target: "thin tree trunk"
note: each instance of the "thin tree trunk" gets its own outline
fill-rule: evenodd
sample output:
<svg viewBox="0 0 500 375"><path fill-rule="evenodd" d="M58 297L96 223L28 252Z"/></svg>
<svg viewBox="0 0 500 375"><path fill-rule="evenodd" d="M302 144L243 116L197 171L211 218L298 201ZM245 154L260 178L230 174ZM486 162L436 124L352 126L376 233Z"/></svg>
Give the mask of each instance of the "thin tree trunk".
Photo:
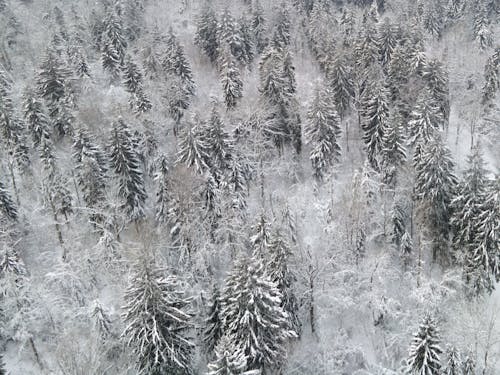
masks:
<svg viewBox="0 0 500 375"><path fill-rule="evenodd" d="M16 198L17 205L18 207L20 206L20 202L19 195L16 182L14 170L13 166L13 162L9 162L9 170L11 175L11 179L15 196Z"/></svg>
<svg viewBox="0 0 500 375"><path fill-rule="evenodd" d="M32 337L29 338L29 343L33 352L37 363L42 371L44 370L44 367L40 359L40 357Z"/></svg>
<svg viewBox="0 0 500 375"><path fill-rule="evenodd" d="M71 170L72 177L74 185L76 197L77 197L78 205L81 206L81 202L80 197L76 180L73 170Z"/></svg>

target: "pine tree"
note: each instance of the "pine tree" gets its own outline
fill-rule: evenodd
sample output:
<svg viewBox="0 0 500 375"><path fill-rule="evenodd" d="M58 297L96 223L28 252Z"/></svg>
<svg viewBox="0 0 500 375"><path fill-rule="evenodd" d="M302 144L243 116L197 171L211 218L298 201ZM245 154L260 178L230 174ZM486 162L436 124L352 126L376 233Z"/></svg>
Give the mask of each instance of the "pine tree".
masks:
<svg viewBox="0 0 500 375"><path fill-rule="evenodd" d="M486 8L485 10L484 2L478 1L476 6L474 7L473 28L474 36L477 42L479 43L480 49L484 50L492 46L493 42L493 36L490 25Z"/></svg>
<svg viewBox="0 0 500 375"><path fill-rule="evenodd" d="M418 331L414 336L409 351L409 357L407 363L407 373L418 375L422 374L429 375L436 375L441 374L440 356L443 350L439 346L441 341L435 321L427 314L423 319L419 326Z"/></svg>
<svg viewBox="0 0 500 375"><path fill-rule="evenodd" d="M171 117L175 122L174 129L174 135L177 136L181 119L183 118L185 111L189 108L191 95L185 87L181 78L177 77L170 77L166 92L164 98L167 102L167 108L169 113Z"/></svg>
<svg viewBox="0 0 500 375"><path fill-rule="evenodd" d="M429 220L429 227L435 235L433 246L433 259L436 260L440 251L442 259L446 259L446 254L444 254L448 240L449 229L450 203L453 196L457 180L453 172L454 164L452 160L450 151L443 143L443 142L438 134L433 139L423 146L420 156L415 160L415 168L416 174L414 186L414 192L417 199L425 205L425 210L428 214Z"/></svg>
<svg viewBox="0 0 500 375"><path fill-rule="evenodd" d="M122 206L130 219L135 221L144 217L144 208L146 197L146 193L144 183L143 173L140 167L140 161L135 142L128 127L121 118L113 124L108 146L110 150L110 162L112 167L119 177L119 196L124 199Z"/></svg>
<svg viewBox="0 0 500 375"><path fill-rule="evenodd" d="M301 332L301 323L298 315L299 311L298 304L294 291L294 284L297 278L291 268L291 262L293 255L289 245L283 233L279 229L272 233L268 247L269 259L267 266L269 276L276 285L283 296L282 307L284 311L288 314L291 328L298 334Z"/></svg>
<svg viewBox="0 0 500 375"><path fill-rule="evenodd" d="M446 128L449 120L450 109L449 96L449 81L448 74L443 65L438 59L433 59L426 62L423 67L421 75L434 99L439 106Z"/></svg>
<svg viewBox="0 0 500 375"><path fill-rule="evenodd" d="M236 60L241 62L245 62L245 57L244 44L236 22L228 8L225 8L220 17L220 21L218 25L217 31L217 35L219 46L219 48L223 48L227 45L231 53Z"/></svg>
<svg viewBox="0 0 500 375"><path fill-rule="evenodd" d="M275 47L281 48L285 48L290 45L291 37L291 27L290 14L287 6L284 2L279 5L279 9L277 11L276 18L274 24L273 32L272 43Z"/></svg>
<svg viewBox="0 0 500 375"><path fill-rule="evenodd" d="M219 42L217 36L217 31L218 21L215 12L211 6L210 2L206 2L203 7L197 21L197 29L195 34L194 43L203 50L212 63L216 61L218 57Z"/></svg>
<svg viewBox="0 0 500 375"><path fill-rule="evenodd" d="M445 375L462 375L462 364L459 351L456 347L452 346L448 346L446 349L446 363L442 373Z"/></svg>
<svg viewBox="0 0 500 375"><path fill-rule="evenodd" d="M220 75L224 97L225 102L228 109L233 109L241 99L243 95L242 93L243 83L240 77L240 73L238 68L229 50L227 49L222 52L222 60L220 69L221 71Z"/></svg>
<svg viewBox="0 0 500 375"><path fill-rule="evenodd" d="M389 118L389 111L388 104L389 94L387 89L383 86L379 84L373 84L363 93L361 105L361 109L362 121L361 126L364 132L363 137L366 147L368 159L371 165L375 170L379 170L380 166L379 160L383 145L384 130L386 129Z"/></svg>
<svg viewBox="0 0 500 375"><path fill-rule="evenodd" d="M39 68L37 80L38 92L42 98L46 100L50 106L62 100L66 96L68 95L68 89L66 85L66 82L69 76L69 73L60 59L54 51L49 49L46 53Z"/></svg>
<svg viewBox="0 0 500 375"><path fill-rule="evenodd" d="M208 309L208 313L204 323L203 340L205 353L207 354L209 358L213 358L213 353L218 343L223 335L223 323L221 313L221 298L219 289L216 284L214 284Z"/></svg>
<svg viewBox="0 0 500 375"><path fill-rule="evenodd" d="M16 221L18 217L18 213L16 205L12 199L11 199L10 195L1 181L0 182L0 212L6 217L14 221Z"/></svg>
<svg viewBox="0 0 500 375"><path fill-rule="evenodd" d="M32 137L34 146L39 147L42 138L49 138L50 136L49 121L43 110L43 103L36 97L34 92L30 90L27 90L24 96L23 108L24 112L24 118Z"/></svg>
<svg viewBox="0 0 500 375"><path fill-rule="evenodd" d="M366 23L361 27L357 38L354 45L354 58L358 71L363 72L370 67L375 66L379 59L379 47L377 37L377 32L375 26L371 23Z"/></svg>
<svg viewBox="0 0 500 375"><path fill-rule="evenodd" d="M181 136L179 143L179 150L177 154L177 158L176 163L183 163L188 167L194 167L198 173L202 173L209 168L207 163L209 159L208 154L208 147L205 140L202 137L199 124L194 126L190 124Z"/></svg>
<svg viewBox="0 0 500 375"><path fill-rule="evenodd" d="M440 38L444 29L445 25L445 11L443 6L441 2L433 0L433 1L426 3L426 7L424 12L423 25L426 30L434 37L438 39Z"/></svg>
<svg viewBox="0 0 500 375"><path fill-rule="evenodd" d="M263 258L264 258L268 251L271 236L270 227L270 223L264 211L265 210L261 210L256 224L252 226L252 235L250 239L255 254Z"/></svg>
<svg viewBox="0 0 500 375"><path fill-rule="evenodd" d="M401 243L402 237L406 232L407 213L405 209L403 201L395 201L391 211L391 218L393 230L392 229L393 242L398 245Z"/></svg>
<svg viewBox="0 0 500 375"><path fill-rule="evenodd" d="M405 231L401 238L400 251L400 255L403 261L404 266L406 271L411 261L411 259L413 252L413 242L409 233Z"/></svg>
<svg viewBox="0 0 500 375"><path fill-rule="evenodd" d="M111 10L106 16L103 21L103 26L105 38L105 45L107 41L107 47L113 50L116 55L117 63L121 66L124 62L126 49L127 47L127 43L125 39L125 32L123 28L122 21L119 16L116 12Z"/></svg>
<svg viewBox="0 0 500 375"><path fill-rule="evenodd" d="M4 355L0 354L0 375L7 375L7 373L5 369L5 365L4 363L3 356ZM0 4L1 6L1 1Z"/></svg>
<svg viewBox="0 0 500 375"><path fill-rule="evenodd" d="M296 337L296 333L290 328L288 316L281 306L282 296L276 285L265 272L262 264L258 259L250 258L242 258L237 261L227 279L223 294L221 313L225 322L224 331L231 339L232 347L240 349L247 361L246 370L260 370L265 371L279 368L283 362L286 353L285 344L291 338Z"/></svg>
<svg viewBox="0 0 500 375"><path fill-rule="evenodd" d="M392 59L393 54L396 47L398 43L398 39L397 30L395 26L391 24L389 19L385 18L383 22L380 25L378 31L378 43L380 54L380 61L384 67L388 67Z"/></svg>
<svg viewBox="0 0 500 375"><path fill-rule="evenodd" d="M122 335L135 354L138 368L140 374L159 374L166 373L174 375L191 374L191 357L194 346L184 332L191 327L192 315L189 310L190 300L184 296L180 283L176 276L165 270L159 268L151 262L142 260L135 267L129 281L129 285L124 296L125 301L123 317L125 328Z"/></svg>
<svg viewBox="0 0 500 375"><path fill-rule="evenodd" d="M242 52L243 50L242 62L247 65L250 65L254 58L255 53L254 52L255 48L253 39L254 39L252 34L250 21L247 19L246 14L242 14L244 15L238 19L239 27L238 32L240 36L242 44Z"/></svg>
<svg viewBox="0 0 500 375"><path fill-rule="evenodd" d="M340 127L340 118L336 110L334 98L331 91L326 88L321 87L317 87L315 91L315 95L308 112L308 123L305 129L305 136L308 143L312 145L310 157L314 171L313 174L317 180L322 180L324 176L333 164L338 163L340 159L340 152L339 139L341 130Z"/></svg>

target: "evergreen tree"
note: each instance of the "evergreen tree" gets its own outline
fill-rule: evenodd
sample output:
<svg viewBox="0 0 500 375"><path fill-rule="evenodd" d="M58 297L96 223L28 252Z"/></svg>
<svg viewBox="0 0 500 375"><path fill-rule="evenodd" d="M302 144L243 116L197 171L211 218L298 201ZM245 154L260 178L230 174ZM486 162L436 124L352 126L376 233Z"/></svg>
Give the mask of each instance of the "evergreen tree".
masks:
<svg viewBox="0 0 500 375"><path fill-rule="evenodd" d="M167 42L167 48L162 60L162 66L165 72L170 75L177 76L180 80L182 84L182 88L190 95L194 95L196 85L193 80L192 71L189 63L185 55L183 47L178 40L175 34L170 30Z"/></svg>
<svg viewBox="0 0 500 375"><path fill-rule="evenodd" d="M157 198L155 207L156 211L155 216L157 221L161 223L168 221L168 213L169 205L171 197L170 188L169 173L168 162L165 156L161 156L158 161L157 171L155 175L155 179L158 185L157 192Z"/></svg>
<svg viewBox="0 0 500 375"><path fill-rule="evenodd" d="M208 154L207 163L209 162L214 178L228 168L234 149L233 143L229 135L225 130L221 117L216 105L214 104L212 108L210 116L207 122L205 122L203 132Z"/></svg>
<svg viewBox="0 0 500 375"><path fill-rule="evenodd" d="M109 337L111 333L111 322L108 311L102 306L99 300L95 300L92 308L91 315L94 321L94 326L96 330L102 339L105 339Z"/></svg>
<svg viewBox="0 0 500 375"><path fill-rule="evenodd" d="M225 102L228 109L234 108L243 95L242 93L243 83L240 77L240 73L238 68L229 50L222 51L222 56L221 71L220 75Z"/></svg>
<svg viewBox="0 0 500 375"><path fill-rule="evenodd" d="M129 101L130 106L134 111L137 116L138 115L145 113L151 110L152 106L151 102L143 90L142 86L138 86L135 92L131 94Z"/></svg>
<svg viewBox="0 0 500 375"><path fill-rule="evenodd" d="M209 158L208 153L208 147L206 142L202 137L199 125L192 126L191 123L181 136L179 143L179 150L177 154L177 158L176 163L183 163L188 167L194 167L198 173L202 173L208 169L208 162Z"/></svg>
<svg viewBox="0 0 500 375"><path fill-rule="evenodd" d="M274 24L272 42L273 45L278 48L285 48L290 45L291 37L291 27L290 14L287 6L284 2L279 5L276 16Z"/></svg>
<svg viewBox="0 0 500 375"><path fill-rule="evenodd" d="M450 111L449 96L449 88L448 86L449 82L448 75L442 63L436 59L433 59L426 62L422 70L422 76L435 101L438 105L445 123L444 127L446 128L448 123Z"/></svg>
<svg viewBox="0 0 500 375"><path fill-rule="evenodd" d="M253 4L252 9L252 13L251 24L255 39L255 45L257 53L260 54L264 51L268 43L267 37L266 22L264 15L264 11L259 1L257 0Z"/></svg>
<svg viewBox="0 0 500 375"><path fill-rule="evenodd" d="M217 33L218 21L215 12L211 6L210 2L206 2L203 7L197 21L197 29L195 34L194 43L199 47L200 47L213 64L217 60L218 56L219 40L218 42Z"/></svg>
<svg viewBox="0 0 500 375"><path fill-rule="evenodd" d="M223 323L221 313L221 298L219 288L214 284L209 305L209 309L204 325L203 337L204 349L209 358L213 358L213 353L215 349L217 344L221 339L223 335Z"/></svg>
<svg viewBox="0 0 500 375"><path fill-rule="evenodd" d="M217 36L219 43L219 48L223 48L228 47L230 52L237 61L244 62L245 58L244 44L236 22L228 8L225 8L220 17L220 21L218 25L217 32Z"/></svg>
<svg viewBox="0 0 500 375"><path fill-rule="evenodd" d="M24 96L23 108L24 118L32 137L34 146L39 147L42 138L49 138L50 136L49 121L43 110L43 104L35 95L31 90L27 90Z"/></svg>
<svg viewBox="0 0 500 375"><path fill-rule="evenodd" d="M16 205L12 199L11 199L10 195L1 181L0 182L0 212L6 217L14 221L16 221L18 217L18 213Z"/></svg>
<svg viewBox="0 0 500 375"><path fill-rule="evenodd" d="M38 92L40 96L48 102L49 107L60 101L69 94L66 82L70 75L59 57L54 50L48 49L39 68L37 80Z"/></svg>
<svg viewBox="0 0 500 375"><path fill-rule="evenodd" d="M125 301L123 317L125 328L122 335L133 350L136 357L138 368L140 374L161 374L166 373L174 375L192 374L191 357L194 346L186 336L186 330L190 328L192 316L189 310L190 300L185 297L179 281L175 275L171 274L148 261L141 261L135 267L132 274L124 297Z"/></svg>
<svg viewBox="0 0 500 375"><path fill-rule="evenodd" d="M443 350L439 346L441 341L435 321L427 314L423 319L419 326L417 333L415 334L410 347L409 356L407 363L407 373L418 375L422 374L429 375L436 375L441 374L440 356Z"/></svg>
<svg viewBox="0 0 500 375"><path fill-rule="evenodd" d="M429 90L425 89L419 94L415 105L411 113L408 125L410 134L409 143L413 145L420 143L422 144L431 141L439 130L444 127L444 120L442 114L439 109L439 107Z"/></svg>
<svg viewBox="0 0 500 375"><path fill-rule="evenodd" d="M312 145L310 157L314 171L313 174L317 180L322 180L325 174L333 164L338 163L340 159L340 150L339 139L341 130L340 127L340 118L336 110L334 98L331 91L326 88L316 87L315 94L308 113L308 123L305 129L305 136L308 143Z"/></svg>
<svg viewBox="0 0 500 375"><path fill-rule="evenodd" d="M73 158L75 162L79 186L83 194L83 199L88 207L99 210L106 199L105 195L105 191L108 167L106 158L104 153L98 145L93 137L84 130L78 130L74 138L73 149ZM92 214L90 219L93 221L99 220L101 216Z"/></svg>
<svg viewBox="0 0 500 375"><path fill-rule="evenodd" d="M396 172L403 164L406 158L406 153L404 145L406 140L405 137L403 123L403 119L398 113L391 115L383 131L382 144L381 149L383 176L384 181L388 183L395 183Z"/></svg>
<svg viewBox="0 0 500 375"><path fill-rule="evenodd" d="M388 67L392 59L393 54L398 42L397 28L391 24L389 19L385 18L383 22L380 25L378 31L378 43L380 54L380 61L384 67Z"/></svg>
<svg viewBox="0 0 500 375"><path fill-rule="evenodd" d="M224 320L224 332L231 340L232 347L236 348L242 352L247 361L246 370L260 370L265 371L280 368L284 360L286 351L285 346L287 341L291 338L296 337L296 333L290 328L288 316L281 306L283 298L276 284L269 279L260 260L252 258L241 258L236 263L226 280L223 296L221 313Z"/></svg>
<svg viewBox="0 0 500 375"><path fill-rule="evenodd" d="M474 353L470 349L465 359L462 366L463 375L476 375L476 362Z"/></svg>
<svg viewBox="0 0 500 375"><path fill-rule="evenodd" d="M493 36L490 25L486 8L485 10L484 2L478 1L476 6L474 7L473 28L474 36L479 45L482 50L492 46L493 42Z"/></svg>
<svg viewBox="0 0 500 375"><path fill-rule="evenodd" d="M253 61L254 57L254 52L255 48L254 43L250 22L247 18L245 14L238 19L239 27L238 32L239 32L242 44L243 55L242 60L243 64L249 65Z"/></svg>
<svg viewBox="0 0 500 375"><path fill-rule="evenodd" d="M138 67L132 60L130 57L126 61L123 70L123 82L127 91L132 94L137 92L142 86L143 76Z"/></svg>
<svg viewBox="0 0 500 375"><path fill-rule="evenodd" d="M495 98L496 94L500 87L500 47L497 47L493 55L489 57L486 63L485 68L484 75L485 79L485 83L483 87L483 103L487 103L491 102Z"/></svg>
<svg viewBox="0 0 500 375"><path fill-rule="evenodd" d="M383 86L379 84L373 84L366 89L362 96L361 109L362 121L361 126L364 132L363 137L366 147L368 159L371 165L375 170L379 170L380 165L379 160L383 145L384 132L388 125L389 115L388 101L389 97L388 90Z"/></svg>
<svg viewBox="0 0 500 375"><path fill-rule="evenodd" d="M244 354L239 347L234 347L233 339L226 335L224 335L220 340L215 349L215 361L207 365L209 370L208 375L259 375L261 371L244 371L247 365L247 361Z"/></svg>
<svg viewBox="0 0 500 375"><path fill-rule="evenodd" d="M454 166L449 149L445 145L438 134L433 139L423 146L420 156L415 161L415 168L416 174L414 186L414 191L416 198L424 204L429 220L429 227L435 235L433 246L433 259L436 260L440 251L442 259L446 259L446 254L443 254L447 246L449 230L450 204L457 181L453 171Z"/></svg>
<svg viewBox="0 0 500 375"><path fill-rule="evenodd" d="M462 375L462 364L459 351L456 347L452 346L448 346L446 350L446 362L443 374L446 375Z"/></svg>
<svg viewBox="0 0 500 375"><path fill-rule="evenodd" d="M427 32L437 39L439 39L441 36L445 26L445 10L441 2L436 0L432 0L426 4L423 21L423 25Z"/></svg>
<svg viewBox="0 0 500 375"><path fill-rule="evenodd" d="M164 98L167 102L167 108L169 113L171 117L175 122L173 131L175 136L177 136L181 119L183 118L185 112L188 108L190 104L190 99L191 95L185 87L181 78L175 77L170 77L166 92Z"/></svg>
<svg viewBox="0 0 500 375"><path fill-rule="evenodd" d="M401 238L400 251L400 255L403 261L404 266L406 271L411 261L411 257L413 253L413 242L409 233L405 231Z"/></svg>
<svg viewBox="0 0 500 375"><path fill-rule="evenodd" d="M110 162L112 167L119 177L119 196L124 199L122 207L124 208L126 213L131 220L138 220L144 217L144 208L146 197L146 193L144 183L143 173L140 167L140 161L135 141L131 134L129 128L121 118L113 124L108 146L110 150Z"/></svg>
<svg viewBox="0 0 500 375"><path fill-rule="evenodd" d="M284 235L280 230L276 230L271 236L270 241L268 246L269 260L267 265L268 273L271 279L277 286L283 297L282 306L283 310L288 314L291 328L298 334L301 332L301 323L298 315L299 311L298 303L294 291L294 284L297 279L290 266L293 255Z"/></svg>
<svg viewBox="0 0 500 375"><path fill-rule="evenodd" d="M103 28L105 39L105 47L113 51L116 55L117 63L121 66L124 62L127 45L125 38L125 33L122 22L119 15L114 11L110 10L107 14L103 21Z"/></svg>
<svg viewBox="0 0 500 375"><path fill-rule="evenodd" d="M259 215L258 220L254 226L252 226L252 232L253 234L250 239L251 243L253 247L254 253L260 257L264 258L267 253L269 247L271 235L270 228L270 224L264 210L261 211Z"/></svg>
<svg viewBox="0 0 500 375"><path fill-rule="evenodd" d="M344 118L348 111L354 95L354 85L347 59L343 56L336 56L327 68L327 78L335 99L335 103L338 113L342 119Z"/></svg>
<svg viewBox="0 0 500 375"><path fill-rule="evenodd" d="M360 29L359 34L354 45L354 59L358 71L362 74L369 68L376 65L379 60L379 47L377 37L377 31L375 27L372 23L365 23Z"/></svg>
<svg viewBox="0 0 500 375"><path fill-rule="evenodd" d="M0 375L7 375L7 373L5 369L5 365L4 363L3 356L4 355L0 354ZM0 1L0 7L2 3Z"/></svg>

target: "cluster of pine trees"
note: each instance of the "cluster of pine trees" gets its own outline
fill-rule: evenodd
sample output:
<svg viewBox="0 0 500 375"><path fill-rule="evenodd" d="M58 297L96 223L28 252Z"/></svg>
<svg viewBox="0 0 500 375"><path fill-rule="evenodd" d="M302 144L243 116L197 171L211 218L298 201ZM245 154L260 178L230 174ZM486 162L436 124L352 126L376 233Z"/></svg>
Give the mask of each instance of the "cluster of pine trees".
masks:
<svg viewBox="0 0 500 375"><path fill-rule="evenodd" d="M493 0L355 1L290 0L277 4L246 0L236 2L183 0L180 10L177 3L145 0L105 0L86 9L77 2L41 2L0 0L0 26L5 39L0 47L0 345L0 352L12 353L14 347L42 373L120 373L161 374L229 374L332 373L350 368L370 370L368 361L349 354L345 345L321 365L323 370L299 367L292 356L311 340L317 342L330 305L356 305L342 300L348 292L336 293L331 281L342 274L342 282L363 293L373 287L377 267L387 267L377 251L381 250L401 276L399 282L424 291L423 279L458 271L458 292L469 305L491 297L500 278L500 179L489 163L488 138L498 139L498 129L483 124L499 123L500 47L495 45L495 32L500 32L500 6ZM378 359L373 371L405 371L410 374L473 374L490 371L487 347L484 363L476 363L479 349L449 345L443 350L439 324L444 310L423 302L413 314L412 327L422 318L407 355L399 349ZM469 43L484 58L473 100L482 127L471 126L469 156L462 168L449 147L453 129L460 136L454 96L464 77L453 77L439 48L464 29ZM376 312L370 299L373 325L393 334L402 314L385 307ZM83 350L69 345L72 334L87 338ZM304 201L294 205L286 196L293 193ZM387 303L388 288L381 287L381 304ZM161 13L176 15L164 25Z"/></svg>

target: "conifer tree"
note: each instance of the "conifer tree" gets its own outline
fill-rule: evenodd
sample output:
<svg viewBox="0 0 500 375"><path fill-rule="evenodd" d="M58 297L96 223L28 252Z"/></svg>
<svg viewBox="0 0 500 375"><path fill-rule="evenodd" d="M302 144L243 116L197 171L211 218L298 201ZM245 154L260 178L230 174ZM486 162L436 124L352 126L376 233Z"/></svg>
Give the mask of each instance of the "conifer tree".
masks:
<svg viewBox="0 0 500 375"><path fill-rule="evenodd" d="M169 172L168 161L164 155L159 158L158 162L157 171L155 175L155 179L158 185L157 192L156 206L155 207L156 211L155 216L157 221L161 223L168 221L168 213L169 205L171 197L170 189Z"/></svg>
<svg viewBox="0 0 500 375"><path fill-rule="evenodd" d="M255 39L255 45L257 53L259 54L263 52L268 43L267 36L266 38L267 33L266 26L266 20L264 16L264 11L259 1L257 0L253 2L252 11L251 24Z"/></svg>
<svg viewBox="0 0 500 375"><path fill-rule="evenodd" d="M214 283L213 287L207 316L204 323L203 340L205 353L207 354L209 358L213 358L213 353L218 343L223 335L223 322L221 314L221 295L218 287Z"/></svg>
<svg viewBox="0 0 500 375"><path fill-rule="evenodd" d="M177 36L170 30L167 42L167 47L162 60L162 67L166 74L176 76L179 78L182 85L183 91L184 89L189 96L194 95L196 85L193 80L191 67L185 55L183 47L178 40Z"/></svg>
<svg viewBox="0 0 500 375"><path fill-rule="evenodd" d="M466 356L462 366L463 375L476 375L476 362L474 353L470 350L469 350Z"/></svg>
<svg viewBox="0 0 500 375"><path fill-rule="evenodd" d="M253 61L255 53L254 39L252 34L250 22L245 13L238 19L239 27L238 32L240 36L242 44L242 49L243 53L242 62L247 65L248 65Z"/></svg>
<svg viewBox="0 0 500 375"><path fill-rule="evenodd" d="M395 183L395 178L397 170L402 166L406 158L406 153L404 145L406 143L402 117L398 113L391 115L383 131L381 151L381 155L384 181L388 183Z"/></svg>
<svg viewBox="0 0 500 375"><path fill-rule="evenodd" d="M445 26L445 10L440 1L432 1L426 3L423 20L423 25L427 32L437 39L439 39L441 36Z"/></svg>
<svg viewBox="0 0 500 375"><path fill-rule="evenodd" d="M240 348L234 346L233 340L227 335L222 336L215 349L215 360L211 363L208 364L209 371L207 375L259 375L261 371L245 371L247 364L246 357Z"/></svg>
<svg viewBox="0 0 500 375"><path fill-rule="evenodd" d="M225 102L228 109L233 109L241 99L243 95L242 93L243 83L240 77L240 73L238 67L233 59L232 55L228 49L227 49L222 52L221 68L220 66L221 71L220 75Z"/></svg>
<svg viewBox="0 0 500 375"><path fill-rule="evenodd" d="M489 57L486 63L484 72L485 82L482 90L483 92L483 103L489 103L495 98L496 94L500 87L500 47L497 47L493 55Z"/></svg>
<svg viewBox="0 0 500 375"><path fill-rule="evenodd" d="M487 48L492 46L493 42L493 37L490 24L484 2L478 1L475 6L473 6L474 11L473 20L473 28L474 36L476 40L479 44L480 49L484 50Z"/></svg>
<svg viewBox="0 0 500 375"><path fill-rule="evenodd" d="M16 222L18 215L18 213L16 205L12 199L11 199L10 195L1 181L0 182L0 212L6 217Z"/></svg>
<svg viewBox="0 0 500 375"><path fill-rule="evenodd" d="M215 103L212 107L211 113L209 119L203 124L204 130L203 128L204 137L207 148L208 156L207 161L208 159L214 177L216 177L228 168L230 160L232 157L234 149L233 143L229 135L226 131L219 112Z"/></svg>
<svg viewBox="0 0 500 375"><path fill-rule="evenodd" d="M209 159L208 152L208 147L206 142L202 137L199 125L191 125L191 123L181 136L179 142L179 150L177 154L177 158L176 163L183 163L188 167L194 167L198 173L202 173L209 168L207 163Z"/></svg>
<svg viewBox="0 0 500 375"><path fill-rule="evenodd" d="M340 159L340 151L339 138L341 130L340 127L340 118L336 110L334 98L331 91L326 88L321 87L317 87L308 114L308 122L305 131L305 136L308 143L312 145L310 157L314 171L313 174L317 180L322 180L324 176L333 164L338 163Z"/></svg>
<svg viewBox="0 0 500 375"><path fill-rule="evenodd" d="M143 76L138 67L132 60L130 56L125 62L123 69L123 82L127 91L130 93L135 93L141 88L142 84Z"/></svg>
<svg viewBox="0 0 500 375"><path fill-rule="evenodd" d="M433 139L436 133L444 127L444 119L438 105L432 96L429 90L425 89L419 94L415 105L411 113L408 125L410 134L409 143L413 145L420 143L426 143Z"/></svg>
<svg viewBox="0 0 500 375"><path fill-rule="evenodd" d="M255 254L263 258L266 256L269 247L271 235L270 228L270 223L264 211L262 209L254 226L253 224L252 231L253 235L251 236L250 240L253 247L254 254Z"/></svg>
<svg viewBox="0 0 500 375"><path fill-rule="evenodd" d="M441 374L440 356L442 352L440 345L441 341L435 321L428 315L426 315L420 324L418 330L414 336L409 351L409 355L407 363L407 373L412 374L419 375L423 374L428 375L436 375Z"/></svg>
<svg viewBox="0 0 500 375"><path fill-rule="evenodd" d="M91 314L94 321L94 326L96 330L102 339L105 339L109 337L111 333L111 322L108 311L102 306L99 300L95 300L92 309Z"/></svg>
<svg viewBox="0 0 500 375"><path fill-rule="evenodd" d="M348 65L347 59L343 56L336 56L327 68L327 78L333 94L334 95L336 108L340 117L344 118L348 111L354 95L354 83L351 74L351 70Z"/></svg>
<svg viewBox="0 0 500 375"><path fill-rule="evenodd" d="M400 255L403 261L404 266L406 271L411 261L411 259L413 252L413 242L409 233L405 231L405 232L401 238L400 251Z"/></svg>
<svg viewBox="0 0 500 375"><path fill-rule="evenodd" d="M68 89L66 82L69 76L69 73L60 59L54 50L48 49L39 68L37 80L38 92L42 98L46 100L49 106L54 105L68 95Z"/></svg>
<svg viewBox="0 0 500 375"><path fill-rule="evenodd" d="M433 259L436 260L439 252L442 260L446 259L447 255L445 252L447 246L449 230L450 203L453 196L457 180L453 172L454 164L449 149L446 147L438 134L435 137L422 147L421 153L414 163L416 174L414 186L414 191L416 198L424 204L429 218L429 227L435 235L433 246Z"/></svg>
<svg viewBox="0 0 500 375"><path fill-rule="evenodd" d="M206 2L203 7L197 21L197 28L194 39L194 43L203 50L205 54L213 64L217 59L218 55L219 41L217 37L217 31L218 21L215 12L211 6L210 2Z"/></svg>
<svg viewBox="0 0 500 375"><path fill-rule="evenodd" d="M357 38L354 45L354 57L358 71L362 74L370 67L375 65L379 60L379 47L377 37L377 32L375 26L371 23L365 23L361 27Z"/></svg>
<svg viewBox="0 0 500 375"><path fill-rule="evenodd" d="M378 31L378 43L380 54L380 61L384 67L388 67L392 59L392 56L396 47L398 43L397 30L395 26L391 24L389 19L385 18L383 22L380 25Z"/></svg>
<svg viewBox="0 0 500 375"><path fill-rule="evenodd" d="M226 44L228 46L230 51L233 56L237 61L244 62L245 58L245 53L242 38L238 29L238 26L231 13L228 8L225 8L221 14L220 19L217 30L217 37L219 42L219 48L225 48Z"/></svg>
<svg viewBox="0 0 500 375"><path fill-rule="evenodd" d="M361 109L362 121L361 126L364 132L363 139L366 145L368 160L375 170L379 170L380 166L379 160L383 145L384 130L387 128L387 124L389 120L389 111L388 104L389 94L387 89L383 86L379 84L373 84L363 93L361 105Z"/></svg>
<svg viewBox="0 0 500 375"><path fill-rule="evenodd" d="M116 62L121 66L124 62L127 45L125 38L125 31L124 31L122 21L116 11L110 10L107 14L103 21L103 30L105 38L104 41L105 47L112 51L116 56Z"/></svg>
<svg viewBox="0 0 500 375"><path fill-rule="evenodd" d="M190 104L190 99L191 95L187 89L184 86L182 79L178 77L172 76L169 80L164 98L167 103L167 109L171 117L175 122L173 131L175 136L177 136L179 129L180 122L183 117L185 112L188 108Z"/></svg>
<svg viewBox="0 0 500 375"><path fill-rule="evenodd" d="M7 373L5 369L5 365L4 363L3 356L4 355L0 354L0 375L7 375Z"/></svg>
<svg viewBox="0 0 500 375"><path fill-rule="evenodd" d="M39 146L42 138L49 138L50 136L49 121L43 110L43 103L36 97L34 92L28 90L24 96L23 111L25 121L28 127L28 129L32 137L33 143L35 147Z"/></svg>
<svg viewBox="0 0 500 375"><path fill-rule="evenodd" d="M252 258L243 257L237 261L227 279L223 294L221 314L224 320L224 332L231 340L232 347L240 349L247 361L247 366L245 370L260 370L265 372L280 368L283 363L286 351L285 346L287 341L291 338L296 337L296 333L290 328L288 315L281 307L283 297L277 287L276 283L272 282L266 273L260 260Z"/></svg>
<svg viewBox="0 0 500 375"><path fill-rule="evenodd" d="M140 165L140 161L135 142L129 129L121 118L113 124L108 146L110 150L110 164L119 177L119 195L124 201L122 206L130 219L135 221L144 217L144 208L146 197L143 174Z"/></svg>
<svg viewBox="0 0 500 375"><path fill-rule="evenodd" d="M452 346L448 346L446 349L446 362L443 374L446 375L462 375L462 364L459 351L456 347Z"/></svg>
<svg viewBox="0 0 500 375"><path fill-rule="evenodd" d="M449 81L448 74L440 61L436 59L433 59L426 62L423 67L421 75L427 85L427 86L435 101L438 105L445 123L444 127L446 128L448 123L450 111L449 94L449 86L448 88Z"/></svg>
<svg viewBox="0 0 500 375"><path fill-rule="evenodd" d="M189 310L190 300L184 296L179 280L176 276L146 260L141 260L134 268L124 297L125 301L123 317L125 327L122 336L133 351L136 358L139 374L157 374L166 373L174 375L188 374L192 373L191 363L191 357L194 346L186 335L186 330L190 328L192 316Z"/></svg>
<svg viewBox="0 0 500 375"><path fill-rule="evenodd" d="M281 48L285 48L290 45L291 37L291 26L290 13L286 3L282 2L279 6L274 24L272 40L272 44L276 47Z"/></svg>
<svg viewBox="0 0 500 375"><path fill-rule="evenodd" d="M301 323L298 314L298 303L294 291L294 283L298 279L291 268L292 252L288 243L283 233L279 229L272 233L268 247L269 260L267 266L269 275L272 281L276 283L278 288L283 296L282 306L285 312L288 314L291 328L298 334L301 332Z"/></svg>

